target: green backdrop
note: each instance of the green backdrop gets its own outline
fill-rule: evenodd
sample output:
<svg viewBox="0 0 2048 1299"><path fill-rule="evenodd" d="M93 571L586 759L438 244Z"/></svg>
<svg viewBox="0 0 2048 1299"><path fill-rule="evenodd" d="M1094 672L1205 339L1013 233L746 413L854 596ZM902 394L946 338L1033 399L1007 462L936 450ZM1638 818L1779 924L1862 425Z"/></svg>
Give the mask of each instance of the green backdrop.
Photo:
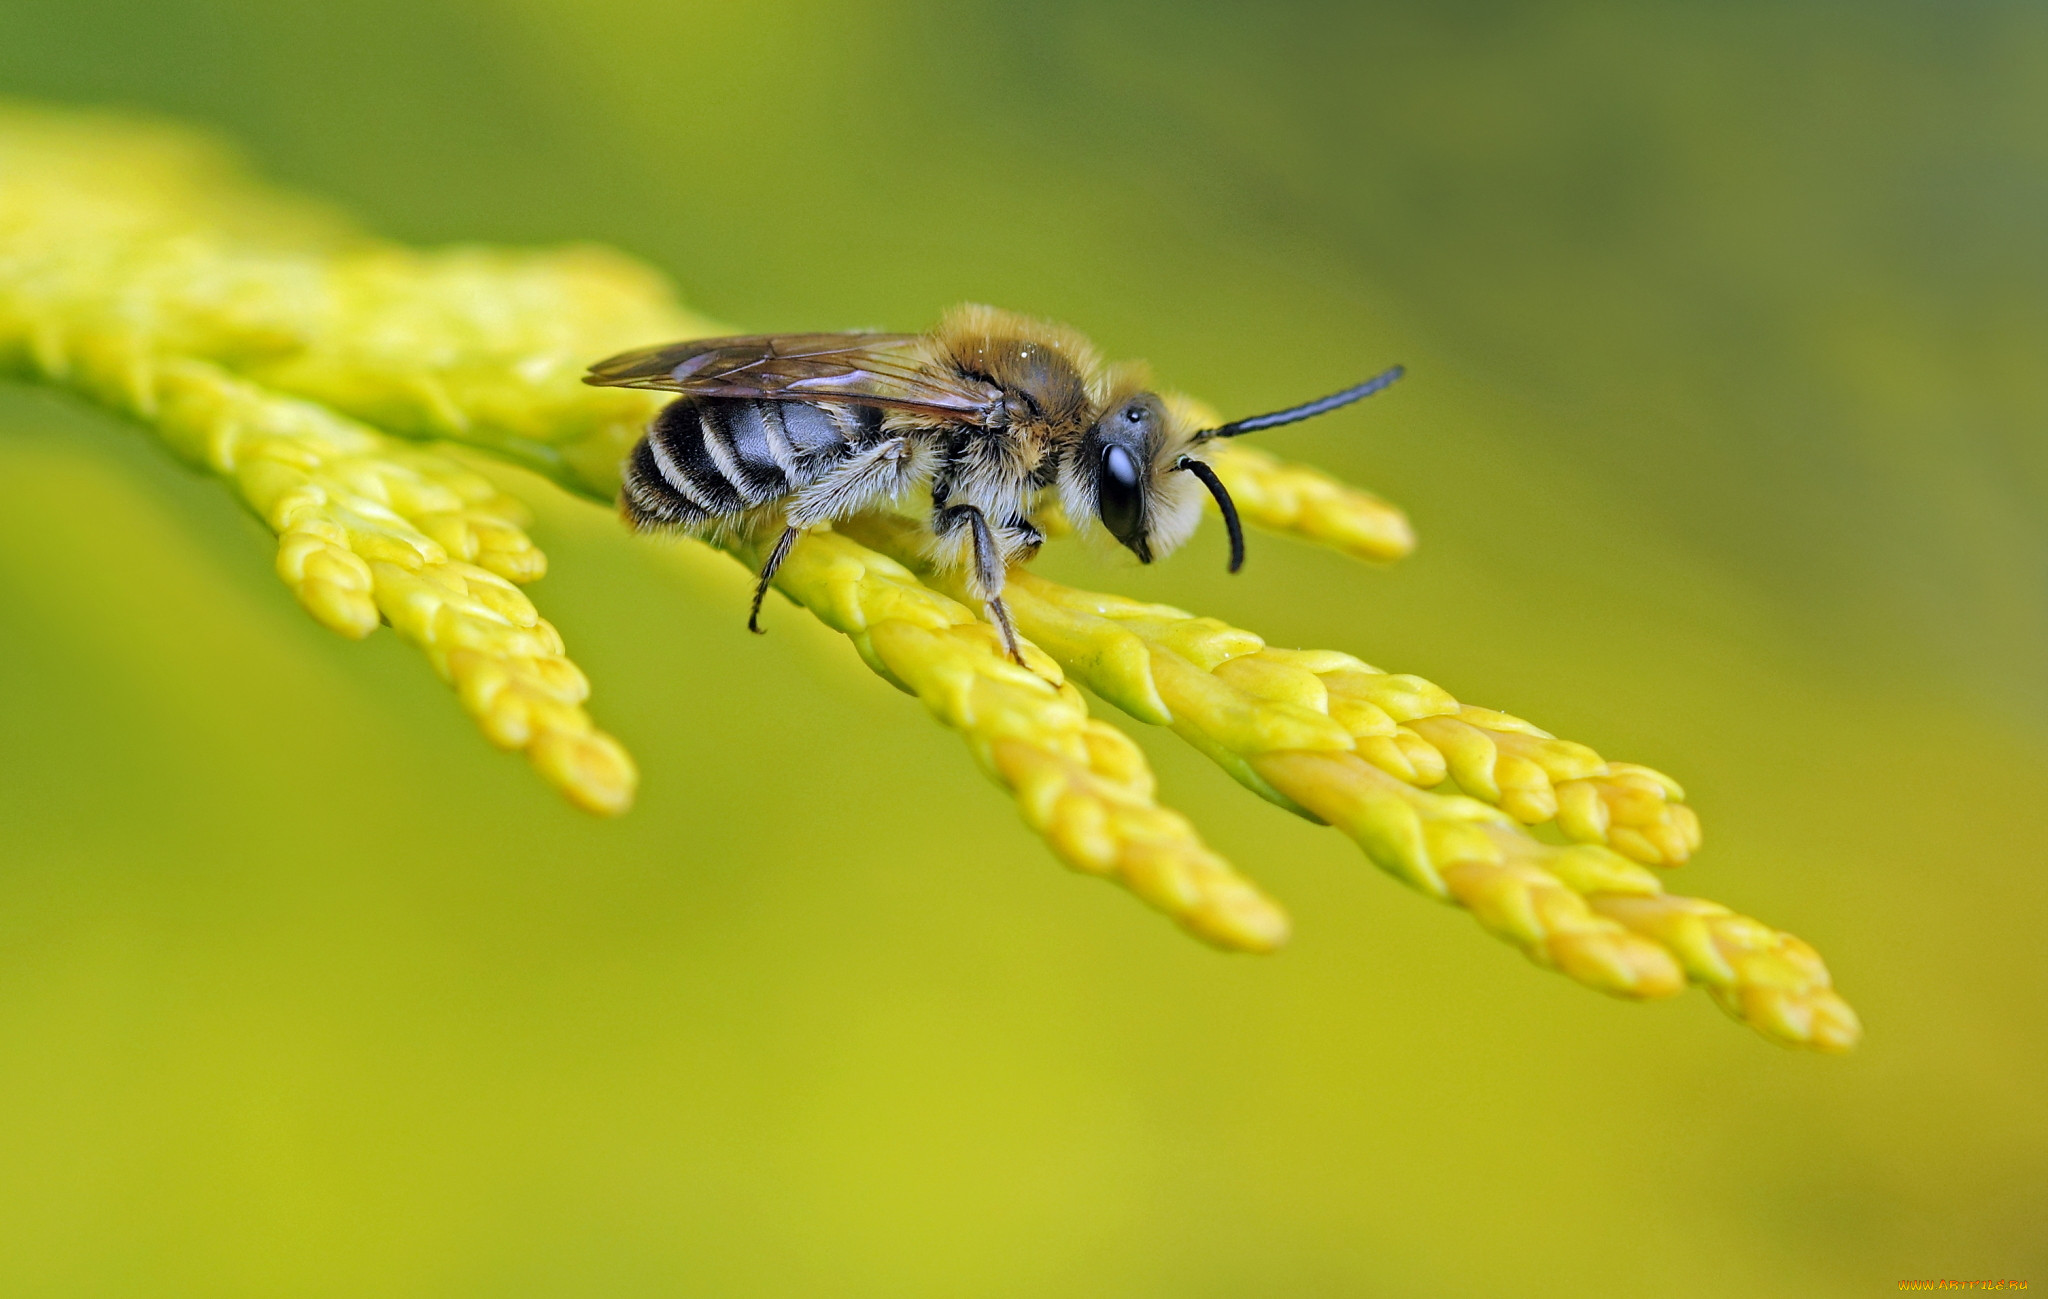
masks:
<svg viewBox="0 0 2048 1299"><path fill-rule="evenodd" d="M1464 919L1374 874L1348 843L1255 801L1166 735L1144 734L1167 796L1294 911L1295 945L1270 960L1219 957L1115 891L1063 872L946 735L792 608L749 638L737 566L679 569L624 539L605 512L528 483L553 570L534 595L596 681L595 711L645 769L639 809L617 824L583 818L483 743L415 654L388 635L346 644L306 619L275 579L262 526L131 428L42 391L0 388L0 1286L7 1295L1863 1295L1918 1277L2048 1279L2048 742L2048 12L2033 4L664 4L649 0L10 0L0 11L0 94L162 111L224 130L268 172L409 241L601 239L660 263L707 314L757 328L918 327L970 297L1066 319L1229 411L1267 409L1404 360L1411 379L1376 403L1269 439L1408 506L1423 548L1384 572L1269 537L1231 580L1212 528L1171 564L1140 572L1053 552L1051 572L1219 614L1281 643L1343 648L1684 780L1708 844L1679 882L1812 939L1869 1028L1847 1060L1788 1054L1727 1023L1702 997L1623 1006L1531 968Z"/></svg>

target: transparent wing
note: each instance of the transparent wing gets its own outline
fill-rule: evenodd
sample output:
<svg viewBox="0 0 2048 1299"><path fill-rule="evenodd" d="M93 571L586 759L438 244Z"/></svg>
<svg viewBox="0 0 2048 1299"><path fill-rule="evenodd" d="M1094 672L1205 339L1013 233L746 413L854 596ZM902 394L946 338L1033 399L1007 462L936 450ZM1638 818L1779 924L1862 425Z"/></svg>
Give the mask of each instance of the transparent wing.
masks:
<svg viewBox="0 0 2048 1299"><path fill-rule="evenodd" d="M623 353L594 364L584 381L590 385L634 387L721 398L863 404L924 413L959 422L985 423L1002 400L996 386L922 363L918 335L861 332L740 336L682 342Z"/></svg>

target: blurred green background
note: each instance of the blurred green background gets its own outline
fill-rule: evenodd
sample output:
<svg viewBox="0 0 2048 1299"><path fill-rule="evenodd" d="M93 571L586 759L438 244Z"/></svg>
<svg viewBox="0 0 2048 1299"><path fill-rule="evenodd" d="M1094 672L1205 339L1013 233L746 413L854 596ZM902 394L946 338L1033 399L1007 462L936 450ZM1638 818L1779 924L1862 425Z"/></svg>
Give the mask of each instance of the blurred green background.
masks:
<svg viewBox="0 0 2048 1299"><path fill-rule="evenodd" d="M1343 648L1685 780L1707 826L1706 851L1673 882L1812 939L1870 1029L1848 1060L1786 1054L1725 1021L1702 997L1628 1007L1531 968L1464 918L1377 876L1345 841L1251 799L1165 734L1144 734L1167 796L1295 912L1296 944L1271 960L1219 957L1109 888L1065 874L946 734L787 605L762 639L743 633L741 571L629 543L603 511L528 482L554 568L534 595L596 682L595 711L643 763L641 806L617 824L583 818L482 742L416 654L387 634L350 645L313 625L275 580L264 529L133 429L55 394L0 388L0 1289L11 1295L1866 1295L1915 1277L2048 1279L2048 294L2048 11L2036 4L890 4L692 5L639 0L10 0L0 11L0 93L171 113L227 132L269 173L413 242L606 240L667 267L696 307L746 328L918 327L970 297L1066 319L1231 412L1270 408L1404 360L1411 379L1372 405L1268 438L1409 507L1423 549L1385 572L1271 537L1227 580L1216 535L1143 573L1050 553L1052 572L1216 613L1285 643Z"/></svg>

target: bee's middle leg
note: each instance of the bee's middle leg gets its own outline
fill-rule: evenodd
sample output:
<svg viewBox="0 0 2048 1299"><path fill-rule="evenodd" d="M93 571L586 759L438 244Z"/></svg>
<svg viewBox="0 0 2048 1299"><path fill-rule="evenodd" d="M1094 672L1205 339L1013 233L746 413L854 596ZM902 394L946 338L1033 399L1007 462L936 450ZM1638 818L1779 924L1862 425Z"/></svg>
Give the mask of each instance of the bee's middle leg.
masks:
<svg viewBox="0 0 2048 1299"><path fill-rule="evenodd" d="M940 508L935 521L940 532L949 532L963 523L971 537L974 561L970 572L975 593L982 598L1009 658L1020 666L1027 667L1013 620L1001 594L1006 583L1006 569L1002 552L983 512L971 504Z"/></svg>

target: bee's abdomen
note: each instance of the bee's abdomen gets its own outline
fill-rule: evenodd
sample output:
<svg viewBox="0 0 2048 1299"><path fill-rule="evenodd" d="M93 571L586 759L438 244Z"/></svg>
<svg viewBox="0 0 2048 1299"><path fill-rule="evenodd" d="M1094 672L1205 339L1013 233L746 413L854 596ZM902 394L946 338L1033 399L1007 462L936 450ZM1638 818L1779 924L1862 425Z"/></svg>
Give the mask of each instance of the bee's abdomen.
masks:
<svg viewBox="0 0 2048 1299"><path fill-rule="evenodd" d="M640 527L672 526L689 527L736 515L786 496L814 482L841 457L879 432L880 412L875 409L761 401L681 399L659 412L626 463L621 501L629 517Z"/></svg>

